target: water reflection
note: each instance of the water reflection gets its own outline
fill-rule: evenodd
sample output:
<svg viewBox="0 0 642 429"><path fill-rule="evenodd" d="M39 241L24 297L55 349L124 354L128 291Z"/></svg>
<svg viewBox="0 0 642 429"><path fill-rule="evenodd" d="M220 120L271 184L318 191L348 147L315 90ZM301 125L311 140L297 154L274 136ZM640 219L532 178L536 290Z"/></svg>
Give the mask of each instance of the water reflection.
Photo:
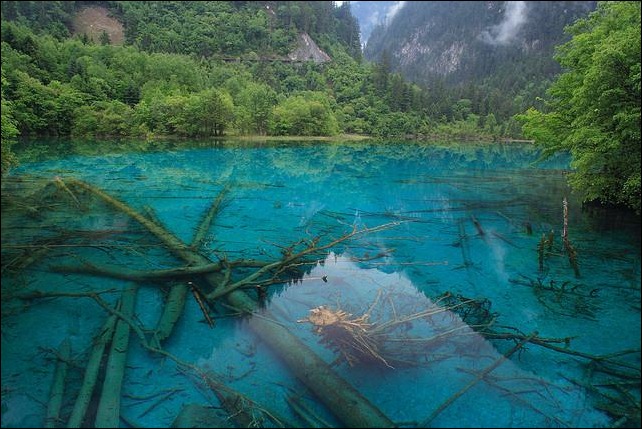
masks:
<svg viewBox="0 0 642 429"><path fill-rule="evenodd" d="M356 229L392 225L335 245L314 265L302 264L279 279L298 278L290 285L269 284L266 301L251 284L244 291L267 306L253 318L243 317L223 299L214 299L210 313L216 325L210 328L194 295L187 295L183 312L165 346L170 354L197 367L186 371L171 358L148 352L132 337L121 405L122 416L133 424L149 427L168 426L177 418L206 411L184 405L219 406L221 385L241 394L293 425L346 425L303 385L284 356L295 353L266 340L258 331L275 322L311 350L392 421L402 426L602 426L622 415L635 415L636 390L611 392L613 382L639 383L639 239L632 239L630 224L595 230L571 197L570 236L580 253L581 276L576 278L559 246L552 248L540 268L536 249L541 235L560 226L562 197L566 196L565 158L532 166L539 153L532 147L489 145L478 149L394 143L238 145L219 141L182 151L177 141L155 153L145 141L128 148L120 144L98 156L79 143L73 156L46 160L42 152L3 181L3 316L2 329L3 427L41 426L56 362L56 351L65 337L71 339L74 365L61 415L67 419L94 339L107 315L91 297L22 300L10 295L35 291L71 293L97 291L110 306L131 283L104 277L53 272L52 266L93 264L113 267L116 272L184 267L146 228L109 205L89 203L88 195L73 189L71 196L59 182L78 177L119 198L186 243L191 243L201 219L221 190L229 186L230 197L203 238L198 253L209 261L277 260L319 236L323 243ZM142 280L133 319L150 339L174 283ZM522 341L536 331L562 351ZM595 360L566 353L570 349L613 358ZM310 423L300 414L310 408L324 423ZM231 282L246 277L255 267L235 269ZM278 425L260 414L253 415L262 425ZM596 408L607 398L608 414Z"/></svg>
<svg viewBox="0 0 642 429"><path fill-rule="evenodd" d="M443 296L432 300L416 289L408 278L400 273L385 273L375 268L363 268L349 255L331 254L299 281L293 284L272 299L264 315L286 325L293 330L321 355L334 362L338 371L370 397L390 416L397 421L411 421L434 427L517 427L584 426L608 421L587 407L585 394L577 387L561 379L549 380L520 368L518 359L511 361L491 343L462 320L462 315L478 322L477 329L494 321L471 312L478 310L473 300Z"/></svg>

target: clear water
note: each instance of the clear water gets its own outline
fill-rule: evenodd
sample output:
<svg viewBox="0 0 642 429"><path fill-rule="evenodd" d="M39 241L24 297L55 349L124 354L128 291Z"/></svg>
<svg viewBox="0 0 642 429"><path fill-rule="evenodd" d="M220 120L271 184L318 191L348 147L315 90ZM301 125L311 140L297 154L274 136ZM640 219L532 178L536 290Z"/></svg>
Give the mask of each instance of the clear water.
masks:
<svg viewBox="0 0 642 429"><path fill-rule="evenodd" d="M389 225L385 230L359 235L334 247L297 281L270 287L265 309L258 311L284 325L393 422L401 426L462 427L603 427L616 419L600 407L604 398L584 385L614 381L590 365L592 360L529 344L502 362L502 358L517 342L485 338L463 323L456 312L444 311L404 323L386 346L411 360L405 365L349 364L327 345L311 323L300 322L321 305L359 317L369 311L371 323L382 323L440 307L442 293L489 300L496 315L493 330L552 338L571 337L569 349L598 356L634 349L616 358L623 372L637 374L637 382L622 388L639 404L640 342L640 218L584 210L565 184L570 161L565 155L540 163L538 150L528 145L443 146L401 142L336 144L322 143L245 144L219 143L169 143L156 152L132 151L124 146L113 146L105 155L84 145L81 154L52 159L41 153L11 173L3 190L3 200L14 179L76 177L93 184L141 211L150 206L162 224L187 244L211 202L226 185L231 189L223 209L217 216L200 253L210 258L277 260L284 246L322 234L321 244L354 230ZM128 217L113 210L77 211L69 201L29 219L3 210L2 421L2 427L42 426L56 361L53 352L65 338L71 341L73 359L61 415L66 423L93 338L107 315L92 299L67 297L26 301L6 297L27 291L85 291L127 288L131 283L100 277L50 272L51 265L78 265L85 262L134 269L154 269L184 266ZM295 394L331 426L343 425L293 374L274 349L249 329L251 318L236 317L219 305L214 308L215 328L209 328L196 301L189 296L183 314L164 348L176 357L217 374L220 380L295 426L309 425L295 414L285 398ZM215 395L196 378L178 370L174 361L145 351L132 333L122 393L121 416L143 427L168 427L185 404L219 405ZM160 315L165 287L161 282L145 282L139 287L134 320L146 330L153 328ZM57 246L20 271L5 261L22 247L63 232L73 235L70 246ZM575 273L562 249L563 198L569 201L568 236L578 253L579 277ZM537 249L542 235L554 230L554 246L540 268ZM107 303L116 303L119 293L102 294ZM417 341L439 335L440 341ZM620 395L601 386L597 391Z"/></svg>

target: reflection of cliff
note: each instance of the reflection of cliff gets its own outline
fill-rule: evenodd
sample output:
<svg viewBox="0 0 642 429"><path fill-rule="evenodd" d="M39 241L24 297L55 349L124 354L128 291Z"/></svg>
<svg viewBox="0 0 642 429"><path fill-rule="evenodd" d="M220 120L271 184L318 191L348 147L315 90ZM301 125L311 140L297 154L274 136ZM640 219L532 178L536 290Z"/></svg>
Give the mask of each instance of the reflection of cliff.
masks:
<svg viewBox="0 0 642 429"><path fill-rule="evenodd" d="M532 372L527 361L506 358L493 343L478 332L483 324L495 321L488 301L446 294L430 299L402 272L383 270L366 266L394 267L397 260L391 255L383 256L380 262L356 262L354 254L330 253L325 260L319 262L301 279L271 298L267 310L276 321L294 331L319 354L343 368L348 380L359 386L366 397L379 394L390 415L395 415L395 400L407 419L421 420L419 427L428 427L434 420L434 426L456 426L467 427L491 425L509 426L547 425L551 416L558 425L581 425L592 422L604 423L606 419L601 413L586 408L583 390L560 379L551 380ZM457 410L480 408L490 412L462 413ZM366 241L384 243L371 236ZM351 250L359 252L357 241ZM377 377L373 377L373 368L378 368ZM294 323L306 323L298 329ZM526 353L534 352L530 346Z"/></svg>
<svg viewBox="0 0 642 429"><path fill-rule="evenodd" d="M316 63L323 63L331 61L331 58L322 50L321 50L307 33L300 33L297 41L298 45L296 49L288 55L289 59L293 61L313 61Z"/></svg>

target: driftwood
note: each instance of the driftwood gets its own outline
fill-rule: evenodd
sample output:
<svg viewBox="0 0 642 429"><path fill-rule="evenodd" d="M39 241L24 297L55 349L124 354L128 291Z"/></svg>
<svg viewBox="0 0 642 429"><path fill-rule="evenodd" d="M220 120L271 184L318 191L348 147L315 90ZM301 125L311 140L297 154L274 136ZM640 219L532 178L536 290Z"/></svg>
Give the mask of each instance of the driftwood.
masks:
<svg viewBox="0 0 642 429"><path fill-rule="evenodd" d="M154 332L154 339L159 348L162 341L170 336L174 326L182 314L186 300L188 289L188 285L181 282L175 282L171 287L160 319ZM191 249L198 249L202 244L215 216L221 208L222 202L229 189L225 187L214 201L198 228L191 244ZM161 227L162 225L151 208L147 208L149 218ZM206 310L204 315L212 327L212 323ZM185 267L183 271L190 271L190 267ZM215 267L214 271L218 271L221 267ZM195 273L192 272L187 275L193 276ZM194 292L198 300L198 292ZM200 299L198 302L202 309L202 306ZM193 292L196 288L191 288Z"/></svg>
<svg viewBox="0 0 642 429"><path fill-rule="evenodd" d="M171 358L180 366L187 367L201 376L231 417L235 416L237 425L256 426L269 414L248 398L228 387L214 375L205 374L194 366L180 361L160 348L161 344L170 334L174 325L182 313L190 279L199 279L198 285L208 289L207 293L195 288L195 295L205 299L200 307L207 318L208 305L224 299L242 314L253 313L248 325L276 351L297 377L311 389L346 426L392 426L392 422L342 379L333 372L330 367L281 325L271 320L269 312L257 313L257 304L243 290L247 288L264 286L282 281L288 274L288 270L310 263L320 253L350 238L389 227L393 224L362 230L355 230L327 244L319 244L318 239L302 241L283 249L283 256L275 261L231 260L222 259L217 263L198 252L223 201L224 191L213 202L197 230L194 239L188 246L163 227L162 223L151 216L143 216L130 207L96 188L73 179L61 181L57 186L75 206L81 207L79 198L91 193L134 219L159 239L168 250L184 262L183 266L171 269L143 271L125 270L121 267L99 267L88 263L79 267L57 267L53 270L113 277L135 281L164 280L158 285L167 285L167 281L175 280L166 299L165 309L150 340L134 320L134 315L122 309L113 309L96 293L77 294L71 293L34 294L33 298L52 296L89 296L110 313L112 332L116 322L133 330L147 350ZM481 380L488 381L490 373L522 346L529 343L590 360L594 370L629 378L631 383L639 383L639 367L612 359L615 355L596 356L569 349L570 338L546 338L533 334L497 332L490 329L490 324L469 324L488 339L500 339L518 342L515 348L481 372L468 384L439 407L421 425L428 423ZM305 418L309 426L328 426L309 415L293 397L287 397L288 402L295 412ZM356 318L346 313L342 320L348 325L354 323L374 335L379 334L368 320ZM465 266L472 265L466 251L464 242L467 238L463 222L459 222L460 243ZM105 423L96 422L97 426L118 425L117 406L106 406L112 414ZM92 385L90 367L94 367L92 350L81 392L90 389L84 385ZM541 245L542 260L547 251L550 255L553 240L543 238ZM567 214L565 200L564 248L572 258L567 243ZM477 219L471 216L479 235L485 235ZM390 366L387 359L374 355L375 359L385 366ZM75 405L91 398L92 386L88 397L80 395ZM56 420L48 411L46 424L54 425ZM96 340L95 349L106 334L106 327ZM78 424L74 426L70 418L69 427L76 427L83 422L85 411L83 410ZM241 275L232 276L233 269L242 267ZM629 373L622 372L621 368L632 369ZM639 354L639 349L625 352ZM279 426L281 419L271 419ZM50 409L59 409L54 402ZM113 351L118 348L114 339ZM75 192L76 187L85 192ZM115 424L113 416L114 409L116 413Z"/></svg>
<svg viewBox="0 0 642 429"><path fill-rule="evenodd" d="M348 427L394 427L394 425L379 409L375 407L353 387L335 373L328 364L324 361L285 328L280 325L265 318L254 317L249 322L249 327L278 352L280 357L288 366L298 379L304 383L328 408L336 417ZM377 422L377 426L373 426L373 422ZM289 335L283 335L286 331ZM233 292L237 294L241 292Z"/></svg>
<svg viewBox="0 0 642 429"><path fill-rule="evenodd" d="M242 279L232 284L216 288L207 295L208 300L214 300L242 288L253 286L259 286L273 283L278 274L286 270L290 267L306 263L304 258L329 249L349 239L363 235L384 230L398 225L400 223L394 222L370 228L366 228L359 230L355 228L351 232L344 235L323 245L319 245L317 238L305 244L304 248L300 250L295 250L295 246L285 249L283 258L281 260L266 264L253 273ZM267 280L261 278L271 272L276 272L276 275L269 276Z"/></svg>
<svg viewBox="0 0 642 429"><path fill-rule="evenodd" d="M53 181L53 182L58 188L66 193L74 202L78 208L82 207L78 199L77 198L60 177L56 176Z"/></svg>
<svg viewBox="0 0 642 429"><path fill-rule="evenodd" d="M207 387L213 391L230 414L236 414L242 411L246 415L251 415L251 419L244 419L255 424L260 420L269 419L279 426L284 427L283 420L261 407L249 398L226 385L213 374L180 359L168 352L154 345L150 344L140 326L134 322L132 317L120 310L111 306L96 293L75 293L56 292L52 293L37 293L23 294L30 299L50 297L90 297L111 315L102 331L107 342L111 339L116 321L124 322L138 338L142 346L151 352L159 354L172 360L178 365L179 370L188 370L204 382ZM74 421L70 421L69 427L80 427L76 420L82 421L93 392L93 387L97 381L97 375L92 369L91 376L86 376L81 391L86 393L79 396L75 408L80 407L81 411L77 413L80 417L76 417ZM119 418L132 427L139 427L121 414ZM237 417L230 415L239 421L243 421L244 417ZM88 366L88 370L96 367L93 363ZM173 390L167 394L173 394L177 390ZM96 360L98 366L101 360ZM94 362L93 357L89 362ZM103 345L100 356L102 356Z"/></svg>
<svg viewBox="0 0 642 429"><path fill-rule="evenodd" d="M470 335L465 332L468 328L487 330L494 321L494 315L488 313L472 318L472 312L484 307L479 301L467 298L453 299L451 294L446 293L436 299L433 306L426 307L420 306L409 309L399 295L392 296L381 288L367 310L359 315L354 315L339 308L332 308L321 306L311 309L307 317L298 321L312 324L316 333L321 337L321 343L325 345L339 355L335 362L346 361L350 366L363 365L372 365L392 369L406 366L416 366L426 361L427 355L436 351L445 338L461 335ZM442 316L449 312L457 312L468 319L466 323L438 328L433 318ZM415 323L420 327L430 325L432 329L427 333L418 334L411 332ZM406 309L401 311L399 304Z"/></svg>
<svg viewBox="0 0 642 429"><path fill-rule="evenodd" d="M54 272L67 273L72 273L97 276L107 277L124 280L140 282L149 281L187 279L204 274L219 272L227 268L245 267L246 268L259 268L270 264L268 262L253 260L235 260L227 263L217 262L206 263L196 266L184 266L176 268L152 270L134 270L122 267L104 266L85 262L81 265L75 266L50 266L49 269Z"/></svg>

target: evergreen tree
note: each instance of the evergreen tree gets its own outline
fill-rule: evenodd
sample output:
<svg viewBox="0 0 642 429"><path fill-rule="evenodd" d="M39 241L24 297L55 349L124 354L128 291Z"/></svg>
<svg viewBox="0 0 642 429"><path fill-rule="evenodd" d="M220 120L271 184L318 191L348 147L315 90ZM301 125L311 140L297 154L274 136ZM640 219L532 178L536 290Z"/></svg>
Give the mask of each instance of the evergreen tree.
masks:
<svg viewBox="0 0 642 429"><path fill-rule="evenodd" d="M107 33L104 29L100 35L99 40L101 45L110 45L111 43L111 41L108 33Z"/></svg>

